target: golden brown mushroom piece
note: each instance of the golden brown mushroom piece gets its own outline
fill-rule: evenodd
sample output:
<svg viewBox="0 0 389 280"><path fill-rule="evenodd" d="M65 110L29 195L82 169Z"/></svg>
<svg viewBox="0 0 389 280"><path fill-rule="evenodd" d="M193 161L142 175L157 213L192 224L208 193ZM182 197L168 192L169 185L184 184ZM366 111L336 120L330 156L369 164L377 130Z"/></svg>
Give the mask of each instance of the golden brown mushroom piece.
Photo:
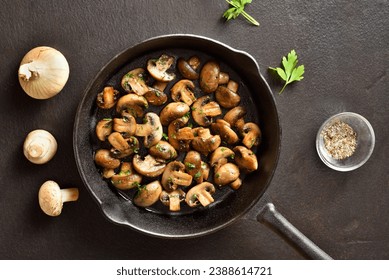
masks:
<svg viewBox="0 0 389 280"><path fill-rule="evenodd" d="M195 86L193 82L187 79L183 79L174 84L174 85L171 89L171 96L173 100L177 102L181 101L185 103L189 106L196 100L196 98L193 92Z"/></svg>
<svg viewBox="0 0 389 280"><path fill-rule="evenodd" d="M211 167L213 167L215 172L223 165L227 163L228 161L228 159L234 159L235 155L235 153L230 149L226 147L220 146L211 154L210 158L210 162Z"/></svg>
<svg viewBox="0 0 389 280"><path fill-rule="evenodd" d="M130 93L121 97L118 101L116 106L116 110L117 112L122 114L123 111L125 111L132 115L136 118L137 117L143 117L145 108L148 108L148 103L145 97L137 95L137 94Z"/></svg>
<svg viewBox="0 0 389 280"><path fill-rule="evenodd" d="M189 151L190 147L190 143L193 138L194 140L194 136L193 131L190 127L185 127L189 119L187 116L184 116L171 122L168 127L168 136L169 142L176 150L181 151Z"/></svg>
<svg viewBox="0 0 389 280"><path fill-rule="evenodd" d="M163 134L163 129L160 120L159 116L154 113L150 112L145 115L144 120L144 124L137 124L136 129L135 135L138 136L144 137L144 146L147 148L157 144L162 138Z"/></svg>
<svg viewBox="0 0 389 280"><path fill-rule="evenodd" d="M200 205L200 204L205 207L214 202L212 195L216 190L213 184L212 184L208 182L204 182L202 183L197 185L193 187L187 192L185 200L187 204L191 207L196 207Z"/></svg>
<svg viewBox="0 0 389 280"><path fill-rule="evenodd" d="M167 126L174 120L180 118L185 115L189 112L190 108L186 103L180 102L172 102L165 106L160 113L160 118L162 125Z"/></svg>
<svg viewBox="0 0 389 280"><path fill-rule="evenodd" d="M140 155L136 154L133 158L133 166L136 171L138 173L147 177L152 177L150 178L156 177L160 175L164 172L166 165L165 161L160 159L156 160L154 157L149 154L143 160Z"/></svg>
<svg viewBox="0 0 389 280"><path fill-rule="evenodd" d="M149 153L156 158L162 159L165 160L171 160L176 158L177 156L177 152L173 146L167 142L162 140L155 145L151 147L150 146Z"/></svg>
<svg viewBox="0 0 389 280"><path fill-rule="evenodd" d="M247 148L243 146L237 146L233 149L235 153L235 157L234 159L239 168L247 172L252 172L258 169L258 161L256 156L252 151Z"/></svg>
<svg viewBox="0 0 389 280"><path fill-rule="evenodd" d="M173 73L168 73L167 71L171 66L174 62L174 58L165 54L163 54L157 59L152 59L148 60L147 67L147 69L152 77L157 80L160 81L167 82L171 81L175 78L175 74Z"/></svg>
<svg viewBox="0 0 389 280"><path fill-rule="evenodd" d="M240 174L238 166L232 163L226 163L216 170L215 174L214 175L214 181L216 185L220 186L224 186L229 184L233 182L238 179Z"/></svg>
<svg viewBox="0 0 389 280"><path fill-rule="evenodd" d="M119 91L116 90L112 87L105 87L102 92L99 93L96 100L97 106L103 109L109 109L113 107L116 103L119 95Z"/></svg>
<svg viewBox="0 0 389 280"><path fill-rule="evenodd" d="M238 87L238 83L232 80L230 80L227 85L228 86L218 86L215 93L215 97L218 103L223 107L228 109L236 107L240 102L240 97L237 93Z"/></svg>
<svg viewBox="0 0 389 280"><path fill-rule="evenodd" d="M186 156L184 160L185 169L187 173L191 175L196 182L197 184L202 183L204 179L202 164L201 156L199 152L195 151L189 151Z"/></svg>
<svg viewBox="0 0 389 280"><path fill-rule="evenodd" d="M174 161L169 163L164 171L162 176L161 183L164 189L169 192L175 190L180 186L187 186L191 185L192 181L192 176L186 173L185 172L185 165L181 162L177 161Z"/></svg>
<svg viewBox="0 0 389 280"><path fill-rule="evenodd" d="M162 192L162 188L160 183L159 181L155 181L146 185L138 187L138 191L137 191L133 200L135 204L136 205L140 207L148 207L152 205L159 200L159 198Z"/></svg>
<svg viewBox="0 0 389 280"><path fill-rule="evenodd" d="M195 130L197 134L194 138L191 143L193 149L205 155L213 151L218 147L219 147L221 143L221 139L219 135L211 135L210 130L206 128L196 128Z"/></svg>
<svg viewBox="0 0 389 280"><path fill-rule="evenodd" d="M229 123L231 127L235 127L235 125L238 121L239 120L245 116L247 112L245 108L241 106L236 106L238 107L233 108L230 110L225 114L223 119L228 123Z"/></svg>
<svg viewBox="0 0 389 280"><path fill-rule="evenodd" d="M130 71L126 74L123 77L121 81L121 85L124 90L128 92L132 92L138 95L144 95L149 89L146 83L146 73L144 69L142 68L137 68Z"/></svg>
<svg viewBox="0 0 389 280"><path fill-rule="evenodd" d="M105 149L100 149L96 151L94 159L96 164L104 168L109 169L114 169L120 166L120 160L111 156L111 152L109 150Z"/></svg>
<svg viewBox="0 0 389 280"><path fill-rule="evenodd" d="M254 146L256 146L260 144L261 138L261 131L258 125L254 123L250 122L249 123L245 123L242 128L241 133L243 137L242 143L248 148L250 149Z"/></svg>
<svg viewBox="0 0 389 280"><path fill-rule="evenodd" d="M193 103L192 108L192 116L194 120L198 125L203 126L210 126L213 121L213 117L223 114L218 103L214 101L211 100L210 96L203 96L198 99Z"/></svg>
<svg viewBox="0 0 389 280"><path fill-rule="evenodd" d="M220 135L221 139L228 144L232 145L238 142L239 138L235 131L231 129L230 124L222 119L217 119L216 122L211 124L211 129L214 134Z"/></svg>
<svg viewBox="0 0 389 280"><path fill-rule="evenodd" d="M114 174L111 178L111 183L117 188L122 190L126 190L134 188L140 185L140 184L142 180L142 176L138 174L134 171L131 163L127 162L123 162L121 165L121 169L119 173L118 174Z"/></svg>
<svg viewBox="0 0 389 280"><path fill-rule="evenodd" d="M130 114L126 112L122 112L122 118L114 118L113 121L113 129L114 131L122 133L125 138L127 138L134 135L136 131L137 126L135 118Z"/></svg>
<svg viewBox="0 0 389 280"><path fill-rule="evenodd" d="M104 118L104 119L99 121L96 126L95 130L97 138L101 141L105 141L109 134L110 135L112 131L112 123L113 123L111 118Z"/></svg>
<svg viewBox="0 0 389 280"><path fill-rule="evenodd" d="M179 58L177 62L177 67L182 76L187 79L194 80L198 79L199 75L196 71L197 70L200 63L200 59L196 56L192 56L187 62L184 58Z"/></svg>
<svg viewBox="0 0 389 280"><path fill-rule="evenodd" d="M169 210L174 212L179 211L180 211L180 204L185 198L185 192L180 189L178 189L171 192L162 191L161 195L160 196L160 200L164 205L169 206Z"/></svg>
<svg viewBox="0 0 389 280"><path fill-rule="evenodd" d="M135 137L131 136L130 138L126 139L125 139L121 133L117 132L112 132L108 137L108 141L112 146L111 152L114 157L119 158L123 158L128 156L132 154L137 150L139 149L139 142Z"/></svg>
<svg viewBox="0 0 389 280"><path fill-rule="evenodd" d="M144 97L146 98L149 104L156 106L160 106L166 103L168 98L164 91L168 83L164 82L156 81L152 87L149 87L149 91L145 93Z"/></svg>
<svg viewBox="0 0 389 280"><path fill-rule="evenodd" d="M199 80L200 88L206 93L210 93L214 92L217 88L219 84L226 84L229 80L229 75L220 71L220 64L215 61L208 61L203 67L201 70Z"/></svg>

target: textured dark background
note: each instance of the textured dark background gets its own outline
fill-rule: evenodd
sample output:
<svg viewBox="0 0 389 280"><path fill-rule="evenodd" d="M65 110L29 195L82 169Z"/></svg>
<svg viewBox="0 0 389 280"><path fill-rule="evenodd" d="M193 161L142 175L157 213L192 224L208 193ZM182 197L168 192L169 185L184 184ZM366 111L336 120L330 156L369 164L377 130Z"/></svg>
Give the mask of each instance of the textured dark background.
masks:
<svg viewBox="0 0 389 280"><path fill-rule="evenodd" d="M0 259L302 259L302 255L282 238L267 227L254 221L262 201L241 220L229 227L212 235L195 239L174 241L148 237L130 229L112 224L105 219L82 183L75 164L72 143L73 122L77 106L88 83L115 54L145 39L159 35L177 33L187 33L207 36L248 52L256 59L275 94L283 132L281 156L274 178L265 196L298 228L335 259L389 259L389 190L388 71L389 65L388 0L326 0L254 0L246 10L261 23L260 27L251 26L241 18L225 23L220 16L228 6L224 0L178 1L140 1L29 1L1 0L0 19L0 112L1 116L0 203ZM369 161L362 168L346 173L332 171L322 163L316 153L314 142L316 133L322 122L331 115L343 111L352 111L363 115L370 121L376 132L376 147ZM54 98L42 101L32 99L23 92L18 83L17 70L21 59L27 51L39 45L47 45L58 49L67 57L71 69L70 78L64 90ZM63 213L58 218L51 218L43 214L39 208L37 195L40 184L51 178L64 187L79 187L81 196L78 202L65 205ZM33 165L24 158L21 145L29 131L38 128L46 129L54 134L59 144L58 152L52 161L42 166ZM296 49L300 62L306 66L306 73L303 81L287 87L283 95L277 95L282 84L266 71L267 67L278 65L282 56L292 49Z"/></svg>

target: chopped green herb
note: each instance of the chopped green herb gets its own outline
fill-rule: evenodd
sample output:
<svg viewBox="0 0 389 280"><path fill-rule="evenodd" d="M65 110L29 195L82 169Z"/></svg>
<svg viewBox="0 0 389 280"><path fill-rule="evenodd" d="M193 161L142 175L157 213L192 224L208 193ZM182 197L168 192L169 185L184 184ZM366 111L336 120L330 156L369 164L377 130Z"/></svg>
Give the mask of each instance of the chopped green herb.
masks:
<svg viewBox="0 0 389 280"><path fill-rule="evenodd" d="M194 169L195 167L195 165L189 162L185 162L185 166L189 169Z"/></svg>
<svg viewBox="0 0 389 280"><path fill-rule="evenodd" d="M123 170L119 172L119 175L130 175L131 173L131 171L129 170L124 170L126 171Z"/></svg>
<svg viewBox="0 0 389 280"><path fill-rule="evenodd" d="M231 156L230 154L230 159L234 159L235 157L235 155L233 153Z"/></svg>
<svg viewBox="0 0 389 280"><path fill-rule="evenodd" d="M227 149L223 147L221 149L222 153L223 152Z"/></svg>
<svg viewBox="0 0 389 280"><path fill-rule="evenodd" d="M164 140L168 141L169 138L168 137L166 133L163 133L162 136Z"/></svg>
<svg viewBox="0 0 389 280"><path fill-rule="evenodd" d="M202 175L200 171L198 172L194 175L195 180L196 179L199 179L201 176Z"/></svg>
<svg viewBox="0 0 389 280"><path fill-rule="evenodd" d="M219 172L218 174L217 172L215 175L215 178L219 178L220 176Z"/></svg>
<svg viewBox="0 0 389 280"><path fill-rule="evenodd" d="M136 181L137 182L133 182L132 185L132 187L140 188L141 187L140 183Z"/></svg>

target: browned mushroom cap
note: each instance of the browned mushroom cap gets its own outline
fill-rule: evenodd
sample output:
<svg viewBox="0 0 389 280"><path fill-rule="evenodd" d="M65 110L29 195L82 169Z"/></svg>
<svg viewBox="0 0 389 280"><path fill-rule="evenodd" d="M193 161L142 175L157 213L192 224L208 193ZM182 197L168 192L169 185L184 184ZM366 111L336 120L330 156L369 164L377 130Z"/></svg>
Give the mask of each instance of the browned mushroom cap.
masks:
<svg viewBox="0 0 389 280"><path fill-rule="evenodd" d="M96 151L94 161L95 159L95 163L100 166L109 169L114 169L120 166L120 160L119 160L116 158L112 157L110 151L105 149L100 149Z"/></svg>
<svg viewBox="0 0 389 280"><path fill-rule="evenodd" d="M209 129L201 128L197 128L196 130L197 134L191 142L193 149L205 155L213 151L218 147L219 147L221 143L221 139L219 135L211 135L210 131Z"/></svg>
<svg viewBox="0 0 389 280"><path fill-rule="evenodd" d="M148 108L148 103L146 99L142 96L135 94L130 93L123 96L119 99L116 107L116 111L121 114L124 110L135 117L143 117L144 113L144 108Z"/></svg>
<svg viewBox="0 0 389 280"><path fill-rule="evenodd" d="M112 133L112 119L110 118L106 118L102 120L101 120L97 123L95 131L96 133L97 138L101 141L105 141L107 136Z"/></svg>
<svg viewBox="0 0 389 280"><path fill-rule="evenodd" d="M202 165L201 154L196 151L189 151L186 156L184 160L185 168L186 172L191 175L196 182L197 183L202 183L204 179Z"/></svg>
<svg viewBox="0 0 389 280"><path fill-rule="evenodd" d="M256 146L260 144L261 136L261 131L259 127L255 123L249 122L250 123L245 123L241 131L242 134L244 138L243 138L242 142L246 147L250 149L254 146Z"/></svg>
<svg viewBox="0 0 389 280"><path fill-rule="evenodd" d="M217 89L219 82L220 67L218 63L214 61L210 61L205 64L201 70L199 84L200 82L200 87L205 93L209 93L213 92Z"/></svg>
<svg viewBox="0 0 389 280"><path fill-rule="evenodd" d="M247 172L252 172L258 169L258 161L256 155L250 150L243 146L237 146L233 149L235 153L235 161L238 166L243 170Z"/></svg>
<svg viewBox="0 0 389 280"><path fill-rule="evenodd" d="M230 124L231 127L234 127L237 121L245 116L247 112L245 108L241 106L238 106L228 111L225 115L223 119Z"/></svg>
<svg viewBox="0 0 389 280"><path fill-rule="evenodd" d="M239 138L235 131L231 129L230 124L225 121L222 119L217 119L216 122L211 124L211 128L213 133L219 135L224 142L231 145L237 143L239 140Z"/></svg>
<svg viewBox="0 0 389 280"><path fill-rule="evenodd" d="M242 180L239 178L236 179L236 180L230 183L231 188L235 190L239 189L240 188L242 184Z"/></svg>
<svg viewBox="0 0 389 280"><path fill-rule="evenodd" d="M237 106L240 102L240 97L237 93L238 85L235 81L231 80L227 83L227 87L223 86L218 86L218 87L215 93L215 97L217 101L222 107L227 108L229 109Z"/></svg>
<svg viewBox="0 0 389 280"><path fill-rule="evenodd" d="M113 121L113 129L114 131L122 133L127 138L135 134L137 126L135 118L131 115L127 113L124 113L122 117L123 118L114 118Z"/></svg>
<svg viewBox="0 0 389 280"><path fill-rule="evenodd" d="M185 200L187 204L191 207L195 207L201 204L205 207L215 201L214 200L212 196L212 195L216 190L213 184L212 184L208 182L204 182L202 183L197 185L191 188L187 193Z"/></svg>
<svg viewBox="0 0 389 280"><path fill-rule="evenodd" d="M211 100L209 96L203 96L196 100L192 106L192 115L195 122L201 126L209 126L213 121L213 117L223 114L218 103L214 101Z"/></svg>
<svg viewBox="0 0 389 280"><path fill-rule="evenodd" d="M243 116L242 118L238 119L235 123L234 127L236 128L238 132L241 132L245 123Z"/></svg>
<svg viewBox="0 0 389 280"><path fill-rule="evenodd" d="M136 173L135 172L132 167L132 164L128 162L123 162L121 166L121 169L119 173L112 176L111 179L111 183L117 188L123 190L131 189L135 187L139 186L142 180L142 176Z"/></svg>
<svg viewBox="0 0 389 280"><path fill-rule="evenodd" d="M216 185L221 186L227 185L233 182L238 179L240 174L238 166L232 163L227 163L223 165L216 171L216 172L214 176L214 181Z"/></svg>
<svg viewBox="0 0 389 280"><path fill-rule="evenodd" d="M187 62L184 58L179 58L177 62L177 67L182 76L187 79L193 80L198 79L199 75L196 71L197 68L200 62L198 57L193 57L188 60ZM197 63L198 61L198 65Z"/></svg>
<svg viewBox="0 0 389 280"><path fill-rule="evenodd" d="M165 54L162 54L159 59L152 59L148 60L147 67L147 69L152 77L157 80L166 82L171 81L175 78L175 74L173 73L168 73L166 72L171 66L174 62L174 58Z"/></svg>
<svg viewBox="0 0 389 280"><path fill-rule="evenodd" d="M115 105L119 95L119 91L116 90L112 87L105 87L103 91L98 94L97 97L96 102L98 106L99 107L103 109L109 109L113 107Z"/></svg>
<svg viewBox="0 0 389 280"><path fill-rule="evenodd" d="M211 155L209 164L214 168L215 172L220 168L220 167L228 162L228 159L234 159L235 154L234 153L232 150L226 147L218 147Z"/></svg>
<svg viewBox="0 0 389 280"><path fill-rule="evenodd" d="M149 177L156 177L160 175L164 172L166 165L165 161L159 159L158 161L152 156L151 155L147 155L143 160L140 155L136 154L133 159L133 166L136 171L140 174Z"/></svg>
<svg viewBox="0 0 389 280"><path fill-rule="evenodd" d="M149 91L145 93L144 97L146 98L149 104L156 106L160 106L166 103L168 98L167 99L167 95L162 91L158 89L151 87L149 87Z"/></svg>
<svg viewBox="0 0 389 280"><path fill-rule="evenodd" d="M180 211L180 204L185 198L185 192L180 189L178 189L168 193L170 192L162 191L162 192L160 196L160 200L164 205L169 206L169 210L174 212L179 211Z"/></svg>
<svg viewBox="0 0 389 280"><path fill-rule="evenodd" d="M189 119L187 116L184 116L171 122L168 127L168 136L169 142L176 150L183 151L189 151L191 139L195 138L194 137L192 129L188 127L184 127L187 123ZM180 139L177 138L180 137Z"/></svg>
<svg viewBox="0 0 389 280"><path fill-rule="evenodd" d="M172 102L165 106L160 113L160 118L162 125L167 126L171 122L176 119L180 118L189 112L190 108L188 105L182 102Z"/></svg>
<svg viewBox="0 0 389 280"><path fill-rule="evenodd" d="M163 187L166 191L172 191L176 189L180 186L187 186L191 185L192 181L192 176L186 173L185 172L185 165L182 163L178 161L173 161L168 164L162 176L161 183Z"/></svg>
<svg viewBox="0 0 389 280"><path fill-rule="evenodd" d="M144 95L149 90L147 85L146 82L146 73L144 69L142 68L137 68L135 69L130 71L122 77L121 84L123 89L128 92L132 92L138 95Z"/></svg>
<svg viewBox="0 0 389 280"><path fill-rule="evenodd" d="M128 156L132 154L137 150L139 149L139 143L137 139L135 137L131 136L130 138L126 139L125 139L121 133L117 132L113 132L108 136L108 140L109 142L112 146L111 152L114 157L119 158L123 158Z"/></svg>
<svg viewBox="0 0 389 280"><path fill-rule="evenodd" d="M152 146L157 144L161 139L163 135L163 129L160 120L159 116L154 113L150 112L145 115L144 122L144 124L137 124L136 129L135 135L138 136L144 137L144 146L148 148Z"/></svg>
<svg viewBox="0 0 389 280"><path fill-rule="evenodd" d="M162 188L160 183L159 181L155 181L146 185L138 187L138 191L137 191L133 200L135 204L136 205L140 207L148 207L152 205L158 201L162 192Z"/></svg>
<svg viewBox="0 0 389 280"><path fill-rule="evenodd" d="M189 80L185 79L177 82L171 89L171 96L174 101L181 101L185 103L189 106L196 100L196 98L193 92L193 90L195 87L194 83Z"/></svg>
<svg viewBox="0 0 389 280"><path fill-rule="evenodd" d="M156 158L164 159L165 160L169 160L173 159L177 157L177 153L173 146L167 142L161 140L154 146L150 147L149 152L150 154Z"/></svg>

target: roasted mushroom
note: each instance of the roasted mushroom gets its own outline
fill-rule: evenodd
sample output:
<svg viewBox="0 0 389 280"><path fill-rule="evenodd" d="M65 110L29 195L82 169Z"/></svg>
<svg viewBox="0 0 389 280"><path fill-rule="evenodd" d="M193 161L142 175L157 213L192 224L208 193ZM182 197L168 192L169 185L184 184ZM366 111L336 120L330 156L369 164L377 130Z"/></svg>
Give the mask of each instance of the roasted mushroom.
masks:
<svg viewBox="0 0 389 280"><path fill-rule="evenodd" d="M119 95L119 91L116 90L112 87L105 87L102 92L100 92L97 96L96 102L98 106L99 107L103 109L109 109L113 107L115 105Z"/></svg>
<svg viewBox="0 0 389 280"><path fill-rule="evenodd" d="M149 91L144 94L144 96L147 100L149 104L156 106L159 106L165 104L167 101L167 96L164 92L165 87L166 89L167 83L168 82L164 82L156 81L158 82L154 83L153 87L149 87Z"/></svg>
<svg viewBox="0 0 389 280"><path fill-rule="evenodd" d="M203 173L201 156L199 152L195 151L189 151L186 156L184 160L185 169L187 173L191 175L196 182L197 183L202 183L204 179Z"/></svg>
<svg viewBox="0 0 389 280"><path fill-rule="evenodd" d="M120 160L116 158L112 157L110 151L106 149L100 149L96 151L94 159L96 164L104 168L109 169L114 169L120 166Z"/></svg>
<svg viewBox="0 0 389 280"><path fill-rule="evenodd" d="M163 129L160 120L159 116L154 113L150 112L145 115L144 122L144 124L137 124L136 129L135 135L138 136L144 137L144 146L147 148L157 144L161 139L163 135Z"/></svg>
<svg viewBox="0 0 389 280"><path fill-rule="evenodd" d="M171 122L168 127L168 136L169 142L176 150L181 151L189 151L190 147L190 143L193 138L194 140L194 136L193 131L190 127L184 127L187 123L189 119L187 116L184 116Z"/></svg>
<svg viewBox="0 0 389 280"><path fill-rule="evenodd" d="M213 121L213 117L223 114L218 103L214 101L211 100L209 96L203 96L198 99L193 103L192 108L192 115L194 120L198 125L203 126L209 126Z"/></svg>
<svg viewBox="0 0 389 280"><path fill-rule="evenodd" d="M162 191L161 195L160 196L160 200L164 205L169 206L169 210L174 212L179 211L180 211L180 204L185 198L185 192L180 189L178 189L171 192Z"/></svg>
<svg viewBox="0 0 389 280"><path fill-rule="evenodd" d="M246 114L247 113L246 109L241 106L238 106L230 110L225 114L223 119L228 123L229 123L231 127L234 127L236 123L237 123L239 119L243 118Z"/></svg>
<svg viewBox="0 0 389 280"><path fill-rule="evenodd" d="M162 188L160 183L159 181L155 181L146 185L138 187L138 191L137 191L133 200L135 204L136 205L140 207L148 207L152 205L159 200L160 196L162 192Z"/></svg>
<svg viewBox="0 0 389 280"><path fill-rule="evenodd" d="M231 129L230 124L225 121L222 119L217 119L216 122L211 124L211 129L214 134L216 134L220 135L221 139L228 144L232 145L238 142L239 138L235 131Z"/></svg>
<svg viewBox="0 0 389 280"><path fill-rule="evenodd" d="M201 70L199 80L200 88L206 93L210 93L214 92L217 88L219 84L224 84L228 83L229 79L229 75L226 73L220 72L220 64L215 61L210 61L205 64Z"/></svg>
<svg viewBox="0 0 389 280"><path fill-rule="evenodd" d="M171 191L175 190L180 186L187 186L191 185L192 181L192 176L186 173L185 172L185 165L182 163L178 161L174 161L169 163L163 173L161 181L162 185L165 190L170 192Z"/></svg>
<svg viewBox="0 0 389 280"><path fill-rule="evenodd" d="M250 149L254 146L256 146L260 144L260 140L261 134L260 128L255 123L249 122L250 123L245 123L241 131L241 133L243 137L242 143L248 148Z"/></svg>
<svg viewBox="0 0 389 280"><path fill-rule="evenodd" d="M197 185L191 188L187 193L185 200L187 204L191 207L196 207L201 204L203 207L207 206L213 202L214 202L212 195L216 190L213 184L208 182L204 182L202 183Z"/></svg>
<svg viewBox="0 0 389 280"><path fill-rule="evenodd" d="M150 146L149 153L156 158L162 159L165 160L171 160L176 158L177 156L177 152L173 146L167 142L162 140L155 145L151 147Z"/></svg>
<svg viewBox="0 0 389 280"><path fill-rule="evenodd" d="M220 186L224 186L229 184L233 182L238 179L240 174L238 166L232 163L226 163L216 170L215 174L214 175L214 181L216 185Z"/></svg>
<svg viewBox="0 0 389 280"><path fill-rule="evenodd" d="M125 136L123 137L128 137L134 135L136 131L137 127L136 121L134 117L130 114L126 112L123 112L122 117L123 118L114 118L113 121L113 130L121 133Z"/></svg>
<svg viewBox="0 0 389 280"><path fill-rule="evenodd" d="M197 56L193 56L187 61L183 58L179 58L177 62L177 67L182 76L187 79L194 80L198 79L199 75L196 71L200 63L200 61L198 57Z"/></svg>
<svg viewBox="0 0 389 280"><path fill-rule="evenodd" d="M137 117L143 117L144 113L144 108L148 108L148 103L145 97L137 95L137 94L130 93L123 96L119 99L117 103L116 110L119 113L123 113L121 112L125 111L132 115L136 118Z"/></svg>
<svg viewBox="0 0 389 280"><path fill-rule="evenodd" d="M205 155L213 151L218 147L219 147L221 143L221 139L219 135L211 135L210 130L206 128L197 128L193 130L195 130L197 134L194 138L191 143L192 147L197 151Z"/></svg>
<svg viewBox="0 0 389 280"><path fill-rule="evenodd" d="M252 151L247 148L243 146L236 146L233 150L235 153L235 157L234 159L239 168L247 172L252 172L258 169L258 161L256 156Z"/></svg>
<svg viewBox="0 0 389 280"><path fill-rule="evenodd" d="M135 172L132 167L132 164L128 162L123 162L121 166L121 169L119 173L112 176L111 179L111 183L117 188L122 190L126 190L134 188L140 185L140 184L142 180L142 176L136 173Z"/></svg>
<svg viewBox="0 0 389 280"><path fill-rule="evenodd" d="M240 97L237 93L238 87L238 83L232 80L230 80L227 85L227 87L225 86L218 86L215 93L215 97L218 103L223 107L229 109L237 106L240 102Z"/></svg>
<svg viewBox="0 0 389 280"><path fill-rule="evenodd" d="M215 171L216 172L220 167L228 162L228 159L234 159L235 155L235 153L230 149L226 147L220 146L222 147L219 147L211 154L210 159L210 163L211 167L213 167Z"/></svg>
<svg viewBox="0 0 389 280"><path fill-rule="evenodd" d="M189 112L190 108L186 103L180 102L172 102L165 106L160 113L160 118L162 125L167 126L171 122L176 119L180 118Z"/></svg>
<svg viewBox="0 0 389 280"><path fill-rule="evenodd" d="M112 119L110 118L106 118L102 120L101 120L97 123L95 131L96 133L97 138L101 141L105 141L108 135L111 134L112 130Z"/></svg>
<svg viewBox="0 0 389 280"><path fill-rule="evenodd" d="M196 98L193 92L195 86L193 82L189 80L185 79L183 79L174 84L174 85L171 89L171 96L173 100L177 102L181 101L185 103L189 106L196 100Z"/></svg>
<svg viewBox="0 0 389 280"><path fill-rule="evenodd" d="M137 172L142 175L153 178L158 176L162 174L163 173L166 166L166 164L164 160L160 160L159 158L158 162L153 156L149 155L147 155L143 160L140 155L136 154L133 158L133 166L136 171Z"/></svg>
<svg viewBox="0 0 389 280"><path fill-rule="evenodd" d="M131 136L130 138L126 139L125 139L121 133L117 132L112 132L108 137L108 141L112 146L111 152L114 157L119 158L123 158L128 156L132 154L139 149L139 142L135 137Z"/></svg>
<svg viewBox="0 0 389 280"><path fill-rule="evenodd" d="M175 74L173 73L168 73L167 71L171 66L174 62L174 58L165 54L163 54L157 59L152 59L148 60L147 67L147 69L152 77L157 80L167 82L171 81L175 78Z"/></svg>
<svg viewBox="0 0 389 280"><path fill-rule="evenodd" d="M130 71L122 77L121 84L123 89L128 92L132 92L138 95L144 95L149 89L146 83L146 73L144 69L142 68L137 68L135 69Z"/></svg>

